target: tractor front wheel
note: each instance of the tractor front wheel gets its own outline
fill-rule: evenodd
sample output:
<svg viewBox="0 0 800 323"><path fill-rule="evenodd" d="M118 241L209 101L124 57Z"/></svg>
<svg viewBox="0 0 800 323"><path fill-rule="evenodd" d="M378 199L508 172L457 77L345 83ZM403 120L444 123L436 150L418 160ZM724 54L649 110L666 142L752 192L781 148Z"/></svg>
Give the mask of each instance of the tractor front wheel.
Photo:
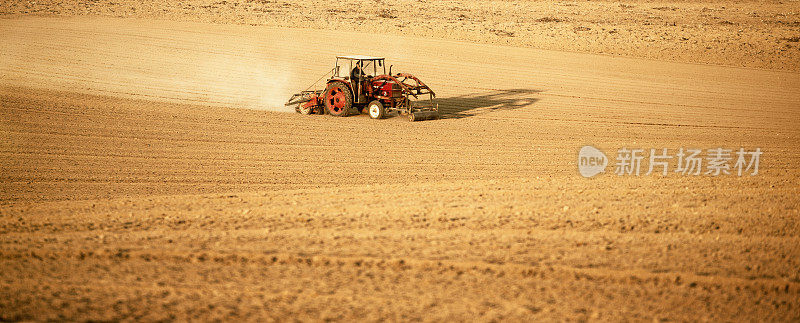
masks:
<svg viewBox="0 0 800 323"><path fill-rule="evenodd" d="M378 100L374 100L368 104L368 110L369 116L373 119L381 119L385 117L385 110L382 103Z"/></svg>
<svg viewBox="0 0 800 323"><path fill-rule="evenodd" d="M332 115L342 117L347 115L352 106L353 101L351 91L343 82L334 82L329 84L325 92L324 103L327 112Z"/></svg>

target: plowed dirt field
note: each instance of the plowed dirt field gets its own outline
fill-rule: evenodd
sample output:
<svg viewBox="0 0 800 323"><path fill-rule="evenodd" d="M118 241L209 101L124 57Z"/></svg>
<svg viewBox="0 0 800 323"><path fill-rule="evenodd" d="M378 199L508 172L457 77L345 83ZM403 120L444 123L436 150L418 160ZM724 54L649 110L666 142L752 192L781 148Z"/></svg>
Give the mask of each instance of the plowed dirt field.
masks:
<svg viewBox="0 0 800 323"><path fill-rule="evenodd" d="M0 20L0 320L322 319L419 320L525 319L654 320L800 320L800 73L679 63L383 35L135 19L30 17ZM374 121L365 115L343 118L298 115L282 107L289 94L303 89L332 67L336 54L384 55L395 71L415 73L438 93L443 119L411 123L403 116ZM613 163L604 173L588 180L577 173L577 151L592 144L614 159L618 148L760 148L763 152L758 175L643 175L616 176Z"/></svg>

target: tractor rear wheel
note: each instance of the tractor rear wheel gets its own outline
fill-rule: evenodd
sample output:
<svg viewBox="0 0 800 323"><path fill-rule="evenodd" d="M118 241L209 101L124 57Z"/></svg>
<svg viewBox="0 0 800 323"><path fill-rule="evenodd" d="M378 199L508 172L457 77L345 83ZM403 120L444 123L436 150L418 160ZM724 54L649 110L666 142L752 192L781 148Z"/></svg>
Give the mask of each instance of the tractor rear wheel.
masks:
<svg viewBox="0 0 800 323"><path fill-rule="evenodd" d="M374 100L369 103L367 108L369 115L372 119L381 119L385 117L385 110L382 103L378 100Z"/></svg>
<svg viewBox="0 0 800 323"><path fill-rule="evenodd" d="M347 115L352 106L353 100L349 89L343 82L334 82L329 84L325 92L324 103L327 112L332 115L342 117Z"/></svg>

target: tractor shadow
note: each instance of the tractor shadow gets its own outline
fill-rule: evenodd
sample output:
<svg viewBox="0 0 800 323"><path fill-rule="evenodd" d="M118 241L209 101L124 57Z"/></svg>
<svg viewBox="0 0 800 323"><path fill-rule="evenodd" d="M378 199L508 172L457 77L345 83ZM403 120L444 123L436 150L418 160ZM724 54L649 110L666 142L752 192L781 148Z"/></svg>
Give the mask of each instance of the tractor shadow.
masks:
<svg viewBox="0 0 800 323"><path fill-rule="evenodd" d="M442 119L457 119L470 117L503 110L514 110L529 106L541 99L535 97L542 90L524 89L508 89L506 90L494 90L482 93L442 98L436 98L439 105L440 114Z"/></svg>

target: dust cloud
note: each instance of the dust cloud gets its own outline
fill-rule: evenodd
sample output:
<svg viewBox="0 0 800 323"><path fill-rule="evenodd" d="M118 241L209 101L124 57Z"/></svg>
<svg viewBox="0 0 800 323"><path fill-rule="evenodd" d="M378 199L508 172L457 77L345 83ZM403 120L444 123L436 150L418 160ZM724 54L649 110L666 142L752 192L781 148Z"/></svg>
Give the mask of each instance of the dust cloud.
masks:
<svg viewBox="0 0 800 323"><path fill-rule="evenodd" d="M189 94L196 95L196 99L208 100L210 102L237 108L242 108L282 112L293 112L293 109L284 105L293 92L288 83L294 73L289 63L281 63L280 59L267 56L244 57L237 55L205 55L201 53L195 57L192 72L187 74L187 79L193 81L186 84Z"/></svg>
<svg viewBox="0 0 800 323"><path fill-rule="evenodd" d="M80 42L73 47L52 46L53 39L46 38L46 30L15 29L11 26L4 26L7 32L0 43L0 84L13 81L35 88L54 89L98 95L112 95L149 100L263 110L293 112L292 108L284 107L285 103L296 89L288 84L298 72L288 55L277 50L288 45L272 41L268 42L257 38L229 37L222 39L203 33L188 33L189 37L178 39L153 37L142 40L139 36L123 29L114 34L97 33L81 27L76 27L75 33L80 36ZM82 55L76 56L73 51L80 51ZM227 50L213 50L221 46ZM33 43L30 39L40 40Z"/></svg>

